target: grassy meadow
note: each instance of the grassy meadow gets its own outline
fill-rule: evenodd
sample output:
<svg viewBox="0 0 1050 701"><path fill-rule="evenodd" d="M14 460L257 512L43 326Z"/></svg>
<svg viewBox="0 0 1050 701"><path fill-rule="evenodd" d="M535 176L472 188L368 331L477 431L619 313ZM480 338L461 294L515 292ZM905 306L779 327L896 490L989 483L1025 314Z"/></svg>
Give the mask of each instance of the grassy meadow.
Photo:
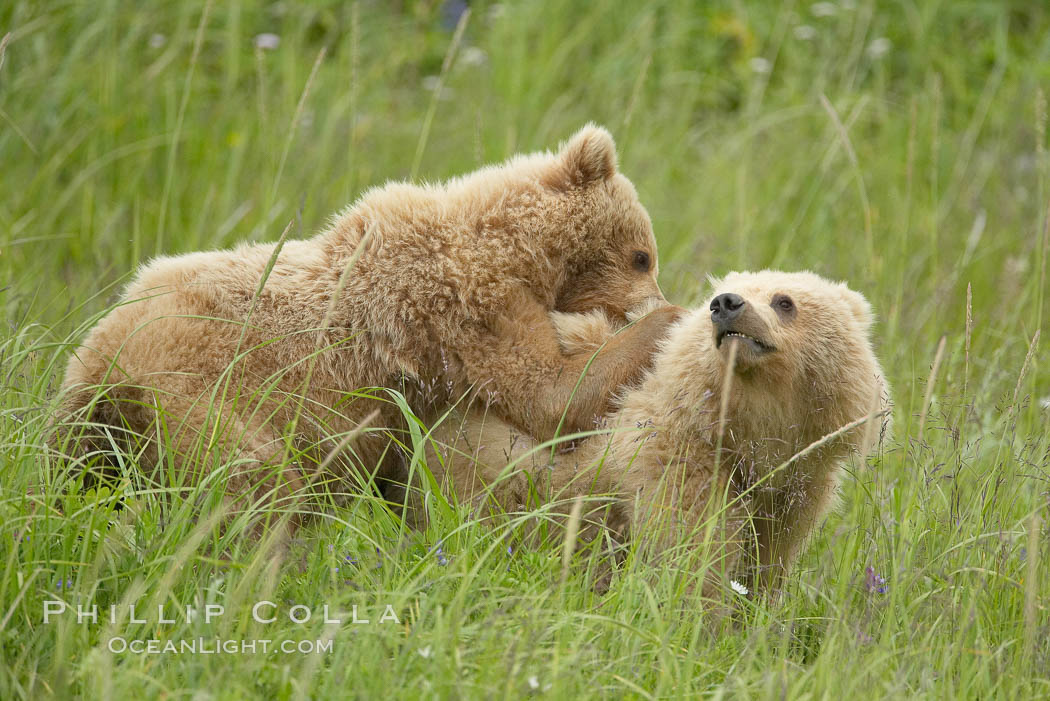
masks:
<svg viewBox="0 0 1050 701"><path fill-rule="evenodd" d="M467 16L438 1L197 2L8 0L0 12L0 351L0 698L556 698L1045 698L1050 696L1050 513L1050 289L1048 269L1050 8L1019 0L841 0L837 2L472 2ZM588 120L607 125L656 228L664 293L683 306L703 301L707 276L739 269L807 269L851 283L875 307L877 349L894 391L894 432L872 459L852 462L839 509L825 521L776 602L738 595L736 621L713 620L670 572L629 556L605 593L596 592L585 552L566 569L557 533L546 547L507 546L506 528L474 520L467 509L436 504L426 532L413 532L373 497L361 497L304 529L288 552L219 529L170 485L129 478L117 492L66 489L43 440L71 347L112 303L136 266L155 256L257 241L309 236L368 188L392 179L439 180L522 151L554 147ZM321 651L232 654L140 654L112 651L113 639L265 639L315 645ZM97 623L66 613L44 622L45 601L101 607ZM225 607L213 621L181 616L186 605ZM371 623L325 624L325 604ZM251 606L274 601L272 624L253 621ZM389 603L398 620L378 623ZM158 604L176 621L158 621Z"/></svg>

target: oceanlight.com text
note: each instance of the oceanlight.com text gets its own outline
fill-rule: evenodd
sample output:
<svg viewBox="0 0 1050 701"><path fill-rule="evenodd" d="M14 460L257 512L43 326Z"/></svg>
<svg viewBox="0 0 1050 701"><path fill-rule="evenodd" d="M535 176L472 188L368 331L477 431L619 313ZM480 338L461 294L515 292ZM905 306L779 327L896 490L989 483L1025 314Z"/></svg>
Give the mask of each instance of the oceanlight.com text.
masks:
<svg viewBox="0 0 1050 701"><path fill-rule="evenodd" d="M196 638L173 640L127 638L116 636L108 640L107 648L112 654L161 655L167 654L188 655L206 655L221 654L228 655L251 654L326 654L332 652L334 640L328 639L311 640L231 639L209 638Z"/></svg>

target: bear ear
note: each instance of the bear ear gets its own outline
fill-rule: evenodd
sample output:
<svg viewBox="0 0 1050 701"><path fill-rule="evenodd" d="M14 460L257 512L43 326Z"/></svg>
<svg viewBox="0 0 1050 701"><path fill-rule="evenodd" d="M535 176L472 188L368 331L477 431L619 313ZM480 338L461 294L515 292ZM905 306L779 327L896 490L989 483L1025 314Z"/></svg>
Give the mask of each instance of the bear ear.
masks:
<svg viewBox="0 0 1050 701"><path fill-rule="evenodd" d="M616 148L612 137L606 129L593 124L588 124L578 131L564 146L559 155L564 174L569 185L580 187L609 179L616 173Z"/></svg>
<svg viewBox="0 0 1050 701"><path fill-rule="evenodd" d="M871 305L862 294L843 286L843 296L853 315L863 329L868 329L872 324L874 319Z"/></svg>

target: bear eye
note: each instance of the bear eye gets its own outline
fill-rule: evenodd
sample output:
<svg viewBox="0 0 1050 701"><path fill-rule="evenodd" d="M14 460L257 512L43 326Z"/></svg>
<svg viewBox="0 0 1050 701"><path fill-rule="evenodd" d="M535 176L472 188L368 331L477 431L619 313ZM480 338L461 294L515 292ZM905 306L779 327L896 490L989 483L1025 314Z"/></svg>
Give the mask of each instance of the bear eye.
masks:
<svg viewBox="0 0 1050 701"><path fill-rule="evenodd" d="M651 260L649 254L644 251L635 251L633 254L633 267L640 272L647 272L650 270Z"/></svg>
<svg viewBox="0 0 1050 701"><path fill-rule="evenodd" d="M788 295L778 294L773 297L771 304L777 310L784 313L790 313L795 310L795 306L792 300Z"/></svg>

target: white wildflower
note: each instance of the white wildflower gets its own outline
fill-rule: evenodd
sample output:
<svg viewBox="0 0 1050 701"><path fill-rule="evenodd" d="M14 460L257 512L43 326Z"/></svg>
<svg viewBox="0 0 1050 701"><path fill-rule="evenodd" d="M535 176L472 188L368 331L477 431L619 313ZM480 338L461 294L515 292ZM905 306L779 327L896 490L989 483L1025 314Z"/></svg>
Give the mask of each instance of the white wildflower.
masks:
<svg viewBox="0 0 1050 701"><path fill-rule="evenodd" d="M738 594L742 596L746 596L750 593L746 586L735 580L730 580L730 587Z"/></svg>
<svg viewBox="0 0 1050 701"><path fill-rule="evenodd" d="M255 36L254 41L256 48L263 50L274 50L279 46L280 38L278 35L271 33L262 33Z"/></svg>
<svg viewBox="0 0 1050 701"><path fill-rule="evenodd" d="M1029 269L1029 259L1022 256L1008 256L1004 263L1004 273L1012 277L1019 277L1025 275Z"/></svg>
<svg viewBox="0 0 1050 701"><path fill-rule="evenodd" d="M552 684L548 683L541 686L541 685L536 675L532 675L527 678L527 683L531 691L541 691L546 692L552 688Z"/></svg>
<svg viewBox="0 0 1050 701"><path fill-rule="evenodd" d="M829 17L837 14L838 8L833 2L818 2L810 5L810 12L817 17Z"/></svg>
<svg viewBox="0 0 1050 701"><path fill-rule="evenodd" d="M770 73L772 66L770 61L762 57L754 57L749 61L751 69L754 73L764 75Z"/></svg>
<svg viewBox="0 0 1050 701"><path fill-rule="evenodd" d="M793 33L796 38L803 41L811 41L817 36L817 32L815 28L809 25L799 25L794 28Z"/></svg>
<svg viewBox="0 0 1050 701"><path fill-rule="evenodd" d="M503 4L495 3L488 8L487 15L487 19L491 22L495 21L503 17L506 13L506 8Z"/></svg>
<svg viewBox="0 0 1050 701"><path fill-rule="evenodd" d="M463 50L460 60L463 65L472 66L479 66L484 64L487 59L486 53L478 47L474 46L470 46Z"/></svg>
<svg viewBox="0 0 1050 701"><path fill-rule="evenodd" d="M444 101L451 99L454 93L451 87L442 84L440 77L436 75L425 76L422 80L422 87L429 92L434 92L438 99Z"/></svg>
<svg viewBox="0 0 1050 701"><path fill-rule="evenodd" d="M868 46L866 50L867 55L873 60L877 60L888 54L892 47L892 43L887 37L880 37L873 40Z"/></svg>
<svg viewBox="0 0 1050 701"><path fill-rule="evenodd" d="M432 657L432 649L430 645L418 649L417 652L418 654L425 659L428 659Z"/></svg>
<svg viewBox="0 0 1050 701"><path fill-rule="evenodd" d="M1047 396L1040 399L1039 402L1040 407L1044 409L1050 409L1050 396Z"/></svg>

